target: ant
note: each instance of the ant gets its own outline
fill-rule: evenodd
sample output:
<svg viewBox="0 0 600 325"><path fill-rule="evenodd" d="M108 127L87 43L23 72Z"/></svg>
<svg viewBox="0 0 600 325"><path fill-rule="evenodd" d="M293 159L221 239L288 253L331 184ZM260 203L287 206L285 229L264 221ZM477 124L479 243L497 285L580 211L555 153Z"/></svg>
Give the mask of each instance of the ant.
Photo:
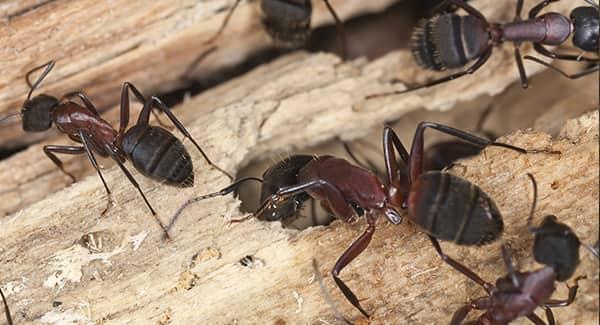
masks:
<svg viewBox="0 0 600 325"><path fill-rule="evenodd" d="M335 282L350 303L368 318L368 314L361 306L357 297L339 277L340 273L346 266L366 249L373 237L377 217L383 215L393 224L401 224L400 209L408 209L411 220L430 236L435 246L436 238L452 241L461 245L479 245L486 244L498 238L503 229L503 223L496 204L477 186L457 176L437 171L423 172L424 131L429 128L451 135L483 148L489 145L503 147L522 153L551 152L547 150L527 150L507 144L491 141L451 127L431 122L421 122L417 127L409 155L396 133L389 126L384 129L383 142L386 177L385 183L370 170L354 165L343 159L330 156L316 156L294 165L296 171L290 179L294 183L279 187L265 200L253 215L232 222L239 222L250 217L265 218L265 211L291 211L281 207L304 193L319 202L325 210L345 222L353 222L357 217L365 216L368 225L365 231L345 251L337 261L331 272ZM230 193L241 180L220 191L189 200L175 213L176 218L189 203ZM396 160L394 149L398 151L401 161Z"/></svg>
<svg viewBox="0 0 600 325"><path fill-rule="evenodd" d="M520 43L525 42L532 42L535 49L539 54L553 58L591 62L598 63L599 59L590 57L559 54L549 51L543 45L561 45L573 34L575 46L585 51L592 51L594 42L598 43L598 24L588 23L592 19L598 20L598 12L577 8L572 11L570 19L558 13L551 12L538 16L539 12L550 3L560 0L544 0L530 10L528 20L520 19L524 0L517 0L515 19L509 24L489 23L482 13L462 0L446 0L442 6L453 5L466 11L468 16L460 16L454 13L444 13L427 20L421 20L412 35L411 47L413 55L418 64L427 69L439 71L462 67L472 60L477 59L475 63L466 69L426 83L398 91L369 95L365 99L401 94L447 82L475 72L486 63L492 53L493 48L507 41L515 43L514 54L523 88L528 88L528 83L520 52ZM584 0L596 6L590 0Z"/></svg>
<svg viewBox="0 0 600 325"><path fill-rule="evenodd" d="M272 39L276 47L287 49L293 49L301 47L305 45L310 34L310 21L312 14L312 5L310 0L261 0L260 5L262 13L262 22L266 31ZM342 56L346 57L347 42L342 22L329 2L329 0L322 0L331 14L335 21L338 32L340 36L340 45L342 52ZM215 35L205 42L205 44L214 42L222 33L241 0L235 0L235 1Z"/></svg>
<svg viewBox="0 0 600 325"><path fill-rule="evenodd" d="M158 98L153 96L148 101L132 83L124 82L122 90L120 108L120 125L117 132L108 122L101 118L96 108L89 98L82 91L67 93L60 100L52 96L41 94L32 98L32 94L56 64L53 60L47 63L33 69L26 74L26 81L30 89L20 113L12 114L5 118L16 115L21 115L23 129L28 132L40 132L50 129L54 122L59 131L66 134L71 140L83 144L79 146L49 145L44 146L43 151L61 171L75 181L75 177L63 168L63 163L55 154L64 154L75 155L86 154L99 176L107 193L107 205L102 214L107 212L112 203L111 192L106 183L95 158L95 153L103 157L111 157L138 191L152 214L162 229L166 238L169 238L167 231L136 181L124 165L125 160L129 159L137 170L145 176L172 186L189 187L193 185L194 179L193 167L190 155L180 140L164 128L149 125L149 116L152 109L158 109L167 115L180 132L192 141L209 165L231 178L229 174L211 162L208 157L177 118L173 114ZM131 91L140 102L144 103L136 124L127 130L130 115L129 110L129 91ZM32 84L29 78L32 72L45 68L37 80ZM71 100L78 97L84 105L82 106Z"/></svg>
<svg viewBox="0 0 600 325"><path fill-rule="evenodd" d="M10 311L4 294L0 288L0 295L2 299L4 305L5 313L7 320L7 324L9 325L13 325L13 323Z"/></svg>
<svg viewBox="0 0 600 325"><path fill-rule="evenodd" d="M578 288L578 281L585 277L576 277L574 286L569 287L568 298L564 300L554 300L549 298L555 290L554 281L565 281L572 276L579 262L579 253L580 241L573 231L566 225L556 221L556 217L552 215L546 216L540 227L533 227L531 224L535 209L537 198L537 184L532 174L527 174L534 188L534 197L527 224L527 229L535 235L535 240L533 249L535 260L545 266L535 271L521 272L515 269L510 257L509 248L502 244L502 255L508 274L498 279L495 286L486 282L462 264L456 262L451 266L484 288L489 296L473 300L456 311L453 316L451 324L456 325L461 324L473 308L487 311L479 317L477 324L507 324L511 321L523 316L536 324L546 324L533 312L538 306L543 307L549 324L555 324L554 316L551 307L566 307L574 301ZM597 253L588 247L596 257Z"/></svg>

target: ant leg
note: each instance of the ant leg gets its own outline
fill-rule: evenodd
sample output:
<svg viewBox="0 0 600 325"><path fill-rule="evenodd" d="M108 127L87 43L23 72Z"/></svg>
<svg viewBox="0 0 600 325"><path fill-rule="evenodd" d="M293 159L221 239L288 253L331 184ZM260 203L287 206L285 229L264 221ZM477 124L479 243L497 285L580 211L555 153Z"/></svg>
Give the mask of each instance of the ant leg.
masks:
<svg viewBox="0 0 600 325"><path fill-rule="evenodd" d="M84 92L76 91L78 92L71 92L64 95L62 97L60 101L62 102L64 100L69 100L74 97L80 98L80 99L84 104L87 109L97 116L100 116L95 106L86 94L82 93Z"/></svg>
<svg viewBox="0 0 600 325"><path fill-rule="evenodd" d="M476 71L488 60L491 55L492 51L492 47L488 45L488 49L486 51L472 66L467 69L450 75L443 78L437 79L424 84L398 91L394 91L383 93L367 95L365 98L367 100L375 98L402 94L424 88L426 88L459 78L465 75L474 73Z"/></svg>
<svg viewBox="0 0 600 325"><path fill-rule="evenodd" d="M246 177L248 178L243 178L222 189L219 191L211 193L197 197L187 200L184 204L179 207L173 216L170 222L167 226L167 232L172 227L176 220L183 211L185 209L192 204L206 199L211 198L218 196L224 196L234 191L243 183L250 180L257 181L262 183L263 181L262 179L253 177Z"/></svg>
<svg viewBox="0 0 600 325"><path fill-rule="evenodd" d="M523 0L518 0L517 3L516 8L515 17L513 21L513 22L522 21L521 16L523 5Z"/></svg>
<svg viewBox="0 0 600 325"><path fill-rule="evenodd" d="M563 300L555 300L551 299L546 301L544 304L545 307L564 307L568 306L573 302L576 297L577 292L578 288L578 281L585 278L585 276L580 276L575 279L575 284L571 287L568 286L569 289L568 294L568 298Z"/></svg>
<svg viewBox="0 0 600 325"><path fill-rule="evenodd" d="M550 307L544 307L544 310L546 315L547 321L549 325L555 325L555 319L552 311Z"/></svg>
<svg viewBox="0 0 600 325"><path fill-rule="evenodd" d="M228 23L233 13L239 4L241 0L235 0L234 4L232 6L229 10L217 32L210 38L203 43L204 44L208 44L213 42L221 35Z"/></svg>
<svg viewBox="0 0 600 325"><path fill-rule="evenodd" d="M391 197L391 204L398 206L402 205L404 202L398 202L398 199L403 200L407 199L407 192L410 187L410 181L407 174L407 165L406 165L410 158L406 149L393 129L386 126L383 133L383 139L384 159L387 178L387 183L390 190L399 194ZM396 158L394 148L400 156L401 166Z"/></svg>
<svg viewBox="0 0 600 325"><path fill-rule="evenodd" d="M3 301L4 305L5 313L7 320L7 324L9 325L13 325L13 323L10 311L4 294L0 289L0 295Z"/></svg>
<svg viewBox="0 0 600 325"><path fill-rule="evenodd" d="M233 176L212 162L209 158L179 120L175 116L171 111L161 100L154 96L152 96L144 105L139 117L137 124L147 123L148 119L148 112L154 107L159 109L166 114L171 121L182 134L190 140L202 155L207 163L212 167L216 169L228 177L232 180L234 179Z"/></svg>
<svg viewBox="0 0 600 325"><path fill-rule="evenodd" d="M350 303L362 313L365 317L369 318L369 314L361 307L359 300L349 287L339 278L340 272L351 262L367 248L372 238L375 228L375 220L371 215L367 215L368 226L358 239L355 240L344 252L337 260L331 273L335 282L346 298Z"/></svg>
<svg viewBox="0 0 600 325"><path fill-rule="evenodd" d="M562 70L533 56L526 55L523 59L533 61L559 73L565 77L569 79L577 79L598 71L600 67L600 64L596 64L586 68L584 70L574 74L568 74Z"/></svg>
<svg viewBox="0 0 600 325"><path fill-rule="evenodd" d="M453 4L458 7L464 10L469 14L483 21L487 26L488 24L487 20L485 17L480 11L465 2L466 1L460 0L446 0L446 3L451 4Z"/></svg>
<svg viewBox="0 0 600 325"><path fill-rule="evenodd" d="M344 149L350 158L358 165L366 169L373 171L374 173L378 173L377 167L375 165L372 161L367 158L365 158L365 162L360 161L356 155L354 153L347 142L339 140L343 143L342 144Z"/></svg>
<svg viewBox="0 0 600 325"><path fill-rule="evenodd" d="M546 323L534 313L533 312L525 316L530 320L530 321L537 325L546 325ZM554 323L550 323L550 325L554 325Z"/></svg>
<svg viewBox="0 0 600 325"><path fill-rule="evenodd" d="M132 83L128 82L124 82L122 89L121 98L120 127L119 131L123 133L125 132L125 129L129 121L129 97L128 90L131 90L140 103L145 104L146 100L142 94ZM160 119L158 115L155 111L152 110L150 111L157 121L159 125L167 129L171 129L171 127L167 125ZM150 117L149 116L145 119L147 125ZM122 128L124 129L121 131Z"/></svg>
<svg viewBox="0 0 600 325"><path fill-rule="evenodd" d="M109 209L112 205L112 199L111 192L106 183L101 172L98 164L93 153L90 149L88 145L88 141L90 141L80 130L79 136L83 145L88 158L97 172L100 178L107 193L107 204L106 208L102 211L101 215L104 215Z"/></svg>
<svg viewBox="0 0 600 325"><path fill-rule="evenodd" d="M520 50L519 46L521 45L515 43L515 47L514 52L515 60L517 64L518 69L520 78L521 80L523 90L524 89L528 88L528 79L526 73L521 56Z"/></svg>
<svg viewBox="0 0 600 325"><path fill-rule="evenodd" d="M542 1L536 5L530 10L528 15L530 19L537 17L537 16L541 10L542 10L551 3L561 1L559 0L544 0Z"/></svg>
<svg viewBox="0 0 600 325"><path fill-rule="evenodd" d="M487 146L496 146L505 148L516 151L520 153L539 153L560 154L560 151L556 151L545 149L526 149L504 143L492 141L452 127L433 122L420 122L415 132L411 149L409 164L409 173L411 181L418 178L422 174L423 168L424 136L424 132L426 128L431 128L443 133L453 136L477 146L481 146L483 148Z"/></svg>
<svg viewBox="0 0 600 325"><path fill-rule="evenodd" d="M53 68L56 62L52 60L40 66L34 68L28 72L27 72L25 77L27 85L30 87L30 91L28 93L27 99L29 100L34 90L38 88L40 84L47 75ZM35 82L35 83L32 84L30 80L30 75L34 72L44 68L45 66L45 69Z"/></svg>
<svg viewBox="0 0 600 325"><path fill-rule="evenodd" d="M339 18L334 9L330 4L329 0L323 0L327 8L336 22L336 29L337 29L340 48L343 60L346 60L348 57L347 36L342 22Z"/></svg>
<svg viewBox="0 0 600 325"><path fill-rule="evenodd" d="M464 320L467 316L473 309L473 307L469 304L467 304L456 310L450 322L450 325L458 325L462 324Z"/></svg>
<svg viewBox="0 0 600 325"><path fill-rule="evenodd" d="M520 288L520 284L510 255L510 248L508 247L504 244L501 245L502 257L504 262L507 269L508 274L510 277L514 288Z"/></svg>
<svg viewBox="0 0 600 325"><path fill-rule="evenodd" d="M485 289L488 294L492 294L491 293L494 288L493 285L485 281L475 273L471 270L462 264L456 261L443 253L440 245L436 238L435 238L430 235L428 235L435 249L440 256L444 262L448 264L456 270L463 274L473 281L480 285Z"/></svg>
<svg viewBox="0 0 600 325"><path fill-rule="evenodd" d="M217 50L219 48L216 46L212 46L198 55L188 66L185 71L179 79L188 82L193 82L192 72L194 71L200 62L201 62L208 56Z"/></svg>
<svg viewBox="0 0 600 325"><path fill-rule="evenodd" d="M344 197L338 189L325 180L320 179L306 182L291 186L283 187L279 189L261 204L254 214L254 216L258 216L262 214L266 208L297 194L307 191L314 188L318 188L323 193L323 198L326 198L329 207L335 216L345 221L349 220L353 215L354 212L352 207L346 202Z"/></svg>
<svg viewBox="0 0 600 325"><path fill-rule="evenodd" d="M544 56L549 57L555 59L582 62L580 61L589 62L600 62L600 60L598 57L594 58L588 57L581 55L576 55L562 54L550 51L541 44L539 43L534 43L534 48L536 52Z"/></svg>
<svg viewBox="0 0 600 325"><path fill-rule="evenodd" d="M76 178L69 172L65 170L62 162L54 153L66 154L73 155L77 155L82 154L86 151L84 147L76 146L50 145L46 145L42 148L44 152L47 156L61 171L72 179L72 183L76 181Z"/></svg>
<svg viewBox="0 0 600 325"><path fill-rule="evenodd" d="M165 239L170 240L170 237L167 230L161 221L158 217L155 211L147 199L136 180L134 178L124 165L121 158L117 154L117 153L112 150L107 150L113 159L118 165L122 171L126 176L130 182L138 191L142 197L145 203L149 209L152 215L161 228L163 232Z"/></svg>

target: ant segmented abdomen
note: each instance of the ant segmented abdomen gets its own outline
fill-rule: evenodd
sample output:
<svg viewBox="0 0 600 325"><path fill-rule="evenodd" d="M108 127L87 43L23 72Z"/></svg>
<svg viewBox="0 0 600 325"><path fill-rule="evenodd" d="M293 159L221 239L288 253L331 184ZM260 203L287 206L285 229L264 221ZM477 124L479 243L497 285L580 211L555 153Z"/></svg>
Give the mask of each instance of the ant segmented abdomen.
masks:
<svg viewBox="0 0 600 325"><path fill-rule="evenodd" d="M123 139L122 147L125 154L129 157L136 168L146 176L173 186L184 187L189 187L193 185L194 180L192 160L189 154L181 141L168 131L160 127L154 127L146 125L142 125L134 127L127 131Z"/></svg>
<svg viewBox="0 0 600 325"><path fill-rule="evenodd" d="M417 224L427 233L439 239L450 241L460 245L484 245L492 242L499 238L503 230L503 222L500 212L493 200L477 186L461 178L448 173L436 172L426 172L413 184L419 191L412 191L409 195L409 211L413 221Z"/></svg>
<svg viewBox="0 0 600 325"><path fill-rule="evenodd" d="M410 46L417 63L424 68L439 71L449 68L455 68L463 66L470 61L482 55L489 39L485 26L480 20L470 16L461 16L454 14L443 14L434 17L428 20L421 20L413 32Z"/></svg>

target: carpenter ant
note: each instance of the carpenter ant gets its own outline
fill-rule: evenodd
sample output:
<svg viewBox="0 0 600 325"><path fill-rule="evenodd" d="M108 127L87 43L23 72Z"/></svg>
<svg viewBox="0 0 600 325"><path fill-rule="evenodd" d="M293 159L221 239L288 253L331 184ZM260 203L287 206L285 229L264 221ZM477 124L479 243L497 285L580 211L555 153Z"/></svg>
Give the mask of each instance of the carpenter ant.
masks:
<svg viewBox="0 0 600 325"><path fill-rule="evenodd" d="M271 37L276 47L288 49L294 49L304 46L310 34L310 21L312 14L312 5L310 0L261 0L260 5L262 13L262 22L267 32ZM346 54L347 43L344 29L341 21L328 0L323 0L328 9L335 21L340 37L340 45L344 58ZM211 43L218 38L225 28L230 18L240 2L240 0L236 0L227 14L222 24L214 36L204 43Z"/></svg>
<svg viewBox="0 0 600 325"><path fill-rule="evenodd" d="M598 63L598 58L559 54L549 51L543 45L559 45L564 43L572 33L574 45L585 51L592 51L594 39L597 53L598 32L589 21L598 20L598 13L578 8L572 11L570 19L558 13L551 12L538 16L539 12L550 3L560 0L544 0L530 10L528 20L520 20L524 0L517 0L516 13L513 22L504 24L489 23L482 13L462 0L446 0L445 5L453 5L466 11L468 16L460 16L454 13L444 13L427 20L422 20L413 31L411 49L418 64L427 69L439 71L466 66L469 61L477 59L475 63L466 69L432 81L403 90L370 95L366 99L404 93L440 84L473 73L486 63L492 53L493 48L507 41L515 43L514 54L523 88L527 88L528 83L519 48L522 42L532 42L536 51L542 55L554 58Z"/></svg>
<svg viewBox="0 0 600 325"><path fill-rule="evenodd" d="M7 320L7 324L9 325L13 325L13 323L9 308L4 294L0 288L0 295L2 299L4 305L5 313Z"/></svg>
<svg viewBox="0 0 600 325"><path fill-rule="evenodd" d="M484 288L489 296L473 300L456 311L453 316L451 324L456 325L461 324L473 308L487 311L479 317L477 324L507 324L511 321L524 316L536 324L546 324L534 312L537 307L543 307L549 324L555 324L554 316L551 307L564 307L570 305L575 299L578 287L577 282L584 277L576 277L575 285L569 288L568 298L564 300L554 300L549 298L555 290L554 281L566 281L572 276L579 262L579 240L572 230L564 224L557 222L555 216L546 216L540 227L534 228L531 224L537 200L537 185L532 175L527 174L533 184L534 192L534 198L528 220L528 229L535 234L534 253L535 260L545 266L535 271L525 272L516 271L511 261L509 250L506 246L502 244L502 255L508 274L498 279L495 286L486 282L473 272L463 265L455 261L451 265L457 270Z"/></svg>
<svg viewBox="0 0 600 325"><path fill-rule="evenodd" d="M323 208L344 222L350 222L360 216L366 216L368 227L362 234L338 259L332 271L334 280L347 299L367 318L369 314L363 309L355 295L339 277L340 272L353 260L364 251L370 242L375 230L376 217L383 215L394 224L402 223L398 210L408 208L410 219L429 235L433 242L437 244L436 238L453 241L461 245L479 245L486 244L498 238L503 229L502 219L494 202L477 186L457 176L436 171L423 173L424 129L431 128L482 147L492 145L511 149L521 153L550 152L546 150L527 150L507 144L492 141L441 124L429 122L421 122L417 128L409 154L394 131L388 127L384 128L383 143L387 180L385 185L372 171L352 164L345 160L331 156L313 157L300 167L295 175L295 184L280 187L259 207L254 216L264 218L264 213L270 209L279 209L280 205L301 194L307 194L314 199L320 201ZM237 182L221 191L190 200L182 208L192 202L229 193ZM398 151L401 161L396 160L394 148ZM175 216L182 212L180 207Z"/></svg>
<svg viewBox="0 0 600 325"><path fill-rule="evenodd" d="M86 154L99 175L107 194L108 203L102 214L106 213L112 202L111 193L98 166L94 153L104 157L112 157L129 180L137 189L154 217L168 239L168 233L136 181L123 164L128 158L137 170L146 176L171 186L188 187L193 185L194 177L191 158L181 141L166 129L148 125L151 109L158 109L167 115L180 132L189 138L210 165L231 178L229 174L211 162L207 156L181 123L165 105L156 96L146 100L138 89L128 82L123 83L120 108L120 125L118 131L102 118L89 98L83 92L72 92L65 95L59 100L55 97L43 94L31 97L33 92L52 69L55 63L51 61L41 66L35 68L27 73L26 80L30 90L20 113L24 131L35 132L48 130L55 123L59 131L68 135L71 140L83 144L79 146L45 145L43 151L61 171L75 181L75 177L64 169L61 160L54 154L68 154L73 155ZM129 93L130 89L140 102L145 103L136 124L127 130L129 119ZM29 79L30 73L45 68L39 78L32 84ZM72 101L73 98L78 98L83 102L84 107Z"/></svg>

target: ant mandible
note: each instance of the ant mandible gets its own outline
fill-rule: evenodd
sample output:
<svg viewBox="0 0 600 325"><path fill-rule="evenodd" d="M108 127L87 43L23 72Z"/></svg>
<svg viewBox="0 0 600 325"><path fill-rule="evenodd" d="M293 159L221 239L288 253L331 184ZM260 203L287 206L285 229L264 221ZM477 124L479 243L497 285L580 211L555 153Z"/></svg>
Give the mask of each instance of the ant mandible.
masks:
<svg viewBox="0 0 600 325"><path fill-rule="evenodd" d="M401 223L400 209L408 208L410 219L430 236L435 245L436 239L449 240L461 245L481 245L493 241L501 234L503 227L501 216L494 202L477 186L457 176L437 171L423 172L424 131L429 128L454 136L481 147L490 145L502 147L523 153L550 152L546 150L527 150L507 144L491 141L448 126L431 122L421 122L417 128L409 154L394 131L388 127L384 128L383 142L387 181L385 185L372 171L351 164L346 160L330 156L309 157L293 166L294 171L286 174L296 183L280 187L266 199L252 216L264 219L266 211L281 211L282 204L291 204L289 200L305 193L319 202L326 211L345 222L351 222L359 216L366 216L368 226L361 236L350 245L337 261L332 270L333 279L348 300L367 318L369 314L363 309L354 293L339 277L340 273L346 266L366 249L375 231L376 216L384 215L393 224ZM232 192L243 179L218 192L191 199L175 213L175 218L191 203ZM438 250L443 259L450 264L450 259ZM394 149L400 154L400 162L396 159Z"/></svg>
<svg viewBox="0 0 600 325"><path fill-rule="evenodd" d="M536 235L533 249L535 260L545 266L537 270L528 272L516 271L511 260L508 247L502 244L502 252L503 260L507 268L508 274L498 279L495 285L487 282L465 266L457 262L452 266L457 270L484 288L489 296L475 299L457 310L454 314L450 324L455 325L461 324L473 309L486 310L479 318L476 324L507 324L511 321L523 316L536 324L546 324L534 312L537 307L543 307L549 324L556 324L551 307L566 307L574 301L578 288L578 281L585 277L576 277L574 286L569 287L568 298L563 300L549 299L555 290L554 281L566 281L572 276L579 262L579 248L581 244L577 236L568 226L557 221L556 217L552 215L546 216L539 227L531 226L537 200L537 185L533 175L527 173L533 185L534 198L527 222L527 229ZM597 257L597 253L588 246L584 245Z"/></svg>
<svg viewBox="0 0 600 325"><path fill-rule="evenodd" d="M399 91L368 95L365 99L401 94L447 82L475 72L486 63L492 53L493 48L506 41L515 43L514 54L523 88L528 88L528 83L520 52L520 43L525 42L532 42L536 51L542 55L555 58L598 63L598 58L557 54L546 49L543 45L559 45L565 42L570 36L574 34L574 44L586 52L593 40L593 24L584 23L595 15L597 21L597 10L593 15L589 11L581 12L577 7L571 14L573 21L561 14L552 12L538 16L539 12L550 3L560 0L544 0L529 11L529 19L521 20L523 0L517 0L515 19L509 24L489 23L482 13L462 0L446 0L442 6L453 5L466 11L468 16L460 16L454 13L444 13L427 20L422 20L414 30L412 36L411 49L417 63L424 68L438 71L462 67L471 61L476 59L475 63L466 69L435 80ZM596 43L598 38L598 32L596 31ZM586 0L589 4L592 0Z"/></svg>
<svg viewBox="0 0 600 325"><path fill-rule="evenodd" d="M43 151L61 171L75 181L75 177L63 168L63 163L55 154L66 154L73 155L86 154L99 176L107 193L107 205L102 214L107 212L112 203L111 192L106 183L95 158L95 153L103 157L111 157L138 191L167 238L169 237L167 231L136 181L124 165L125 160L129 159L137 170L146 176L171 186L186 187L192 186L194 181L193 167L190 155L180 140L164 128L149 125L149 117L152 109L158 109L164 113L184 136L188 138L200 152L209 165L233 179L229 174L212 162L173 113L156 97L146 100L138 89L128 81L123 84L120 107L120 124L118 132L108 122L101 118L96 108L89 98L83 92L73 92L65 94L60 100L52 96L41 94L32 98L32 94L56 64L53 60L43 65L35 68L26 74L26 80L30 89L21 111L0 120L16 115L21 115L23 129L28 132L40 132L50 129L54 122L59 131L66 134L72 140L82 144L81 146L45 145ZM128 129L129 117L129 90L144 105L134 126ZM31 83L29 78L32 73L43 68L46 68L35 82ZM78 97L84 105L82 106L71 100Z"/></svg>

